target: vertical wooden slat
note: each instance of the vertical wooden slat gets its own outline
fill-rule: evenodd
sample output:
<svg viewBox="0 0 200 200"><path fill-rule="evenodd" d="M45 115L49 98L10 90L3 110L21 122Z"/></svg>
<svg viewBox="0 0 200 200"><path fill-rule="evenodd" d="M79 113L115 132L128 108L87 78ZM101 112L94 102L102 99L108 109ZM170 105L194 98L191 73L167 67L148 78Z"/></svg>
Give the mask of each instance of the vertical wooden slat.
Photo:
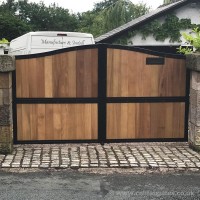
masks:
<svg viewBox="0 0 200 200"><path fill-rule="evenodd" d="M112 51L109 49L107 49L107 96L108 98L111 94L112 88L112 80L113 74L112 76L113 63L112 65L113 59L113 51Z"/></svg>
<svg viewBox="0 0 200 200"><path fill-rule="evenodd" d="M136 122L137 124L136 117L136 104L128 104L127 117L128 115L127 124L127 138L136 138Z"/></svg>
<svg viewBox="0 0 200 200"><path fill-rule="evenodd" d="M137 71L137 67L136 69L135 65L140 63L136 62L136 56L132 55L132 52L129 52L128 54L128 58L127 58L129 65L128 63L128 68L126 65L128 72L128 95L126 96L136 96L137 92L138 94L137 90L140 90L140 86L138 85L136 88L135 86L137 82L137 77L138 79L140 75ZM135 78L134 76L137 74L137 75Z"/></svg>
<svg viewBox="0 0 200 200"><path fill-rule="evenodd" d="M128 129L128 114L127 116L128 112L128 104L123 104L123 106L120 106L120 114L121 112L120 117L120 119L124 119L117 122L120 124L120 129L122 130L120 130L124 137L126 138L129 136L127 135Z"/></svg>
<svg viewBox="0 0 200 200"><path fill-rule="evenodd" d="M173 105L172 103L168 103L167 105L166 103L166 107L165 112L166 112L165 117L166 115L165 122L165 134L162 135L166 138L171 138L176 137L176 130L174 130L173 125L174 118L173 115ZM181 119L183 117L182 115ZM184 130L183 128L182 130Z"/></svg>
<svg viewBox="0 0 200 200"><path fill-rule="evenodd" d="M166 106L168 107L167 105L165 106L161 106L163 105L159 103L152 103L150 106L151 111L150 115L151 127L150 133L150 137L155 138L159 138L159 135L161 132L164 137L165 135L165 126L166 114L165 114L166 112Z"/></svg>
<svg viewBox="0 0 200 200"><path fill-rule="evenodd" d="M61 117L61 121L62 129L60 133L60 140L63 140L64 139L67 132L68 120L66 113L66 106L63 104L60 105L61 109L61 114L60 112Z"/></svg>
<svg viewBox="0 0 200 200"><path fill-rule="evenodd" d="M54 135L54 139L57 140L61 140L62 123L61 114L62 110L61 112L61 105L59 104L55 104L53 107L53 119Z"/></svg>
<svg viewBox="0 0 200 200"><path fill-rule="evenodd" d="M185 112L186 114L185 107L185 103L180 103L179 106L180 113L179 114L180 127L179 128L179 136L180 138L184 138L185 131L188 131L186 130L188 129L185 130L185 123L188 123L186 122L185 121L185 116L186 118Z"/></svg>
<svg viewBox="0 0 200 200"><path fill-rule="evenodd" d="M84 75L83 77L84 71L84 55L83 51L79 50L81 51L77 51L77 57L76 64L77 62L76 69L76 91L77 97L83 97L84 95Z"/></svg>
<svg viewBox="0 0 200 200"><path fill-rule="evenodd" d="M37 79L38 87L37 89L38 97L45 97L45 84L44 79L45 81L44 72L44 57L40 58L37 58L36 64L37 66Z"/></svg>
<svg viewBox="0 0 200 200"><path fill-rule="evenodd" d="M87 50L81 50L77 51L77 58L76 63L77 61L76 70L76 77L77 77L76 81L76 85L77 97L96 97L97 95L97 59L97 50L93 49L89 49Z"/></svg>
<svg viewBox="0 0 200 200"><path fill-rule="evenodd" d="M53 69L52 56L48 56L44 58L44 74L45 90L45 97L48 98L52 98L53 96L53 77L52 79L53 73Z"/></svg>
<svg viewBox="0 0 200 200"><path fill-rule="evenodd" d="M24 140L30 140L31 138L31 133L30 122L31 124L30 113L29 115L31 108L32 107L27 104L23 104L22 107L22 128L23 132L22 133Z"/></svg>
<svg viewBox="0 0 200 200"><path fill-rule="evenodd" d="M79 104L76 104L74 109L75 109L75 113L77 114L75 119L76 123L75 139L79 139L77 137L78 134L82 132L82 136L85 137L85 126L87 126L87 122L85 120L85 123L83 123L84 119L84 109L85 105L84 105L80 107Z"/></svg>
<svg viewBox="0 0 200 200"><path fill-rule="evenodd" d="M53 117L53 104L46 104L45 107L45 139L48 140L53 140L54 138L54 130L53 132L54 127L53 122L54 124Z"/></svg>
<svg viewBox="0 0 200 200"><path fill-rule="evenodd" d="M19 140L23 140L23 134L22 121L23 123L22 118L22 104L18 104L17 107L17 139Z"/></svg>
<svg viewBox="0 0 200 200"><path fill-rule="evenodd" d="M94 139L98 139L98 114L97 110L98 110L97 104L92 104L91 107L91 139L96 140Z"/></svg>
<svg viewBox="0 0 200 200"><path fill-rule="evenodd" d="M64 53L57 55L57 56L59 60L60 65L59 66L59 71L57 70L59 81L59 88L58 86L59 93L59 97L66 97L66 87L67 89L66 82L67 77L68 79L67 74L67 69L66 71L67 65L67 57L65 53Z"/></svg>
<svg viewBox="0 0 200 200"><path fill-rule="evenodd" d="M121 69L120 68L120 62L121 58L120 54L120 50L109 50L108 48L108 52L107 57L108 57L107 64L107 96L112 96L110 97L116 96L120 96L120 90L119 85L120 87L119 77Z"/></svg>
<svg viewBox="0 0 200 200"><path fill-rule="evenodd" d="M22 63L23 61L21 60L16 60L16 97L21 97L22 95L22 66L23 68Z"/></svg>
<svg viewBox="0 0 200 200"><path fill-rule="evenodd" d="M60 87L59 89L60 85L60 68L61 62L59 58L59 55L54 55L52 56L53 68L53 77L52 75L53 81L53 96L54 98L59 97L60 93Z"/></svg>
<svg viewBox="0 0 200 200"><path fill-rule="evenodd" d="M98 95L98 50L96 49L92 49L91 62L92 66L91 64L91 76L92 80L91 85L91 97L97 97Z"/></svg>
<svg viewBox="0 0 200 200"><path fill-rule="evenodd" d="M29 68L28 70L29 64L29 60L27 60L29 59L25 60L21 63L22 65L22 76L21 78L22 82L21 81L22 90L21 88L22 93L22 97L27 98L29 97Z"/></svg>
<svg viewBox="0 0 200 200"><path fill-rule="evenodd" d="M39 67L37 64L37 59L35 58L31 59L30 58L29 62L31 66L30 68L28 65L29 72L30 73L25 75L27 76L28 74L29 90L29 98L39 97L38 92L39 88L42 83L41 84L41 79L39 82L38 77L38 73L40 73L40 69L38 69ZM44 81L43 79L42 81ZM42 72L42 69L41 70Z"/></svg>
<svg viewBox="0 0 200 200"><path fill-rule="evenodd" d="M37 104L30 104L29 106L33 107L32 108L32 110L30 112L31 120L30 124L31 130L31 140L38 140L38 111L37 106L38 108Z"/></svg>
<svg viewBox="0 0 200 200"><path fill-rule="evenodd" d="M69 121L68 117L67 119L66 105L64 104L60 104L60 116L58 117L60 125L61 125L60 130L60 132L58 136L59 140L64 140L65 138L65 134L66 136L68 132L67 128ZM52 132L54 132L54 125L52 128ZM53 133L52 135L54 135ZM54 108L54 105L53 106Z"/></svg>
<svg viewBox="0 0 200 200"><path fill-rule="evenodd" d="M118 135L117 136L119 128L119 124L115 122L119 122L118 119L119 116L120 118L120 107L118 107L118 104L107 104L107 118L106 116L107 120L107 139L111 139L114 138L116 139Z"/></svg>
<svg viewBox="0 0 200 200"><path fill-rule="evenodd" d="M140 129L139 133L138 131L139 137L145 138L148 138L149 137L150 129L150 104L146 103L142 103L140 104L139 105L140 113L139 122L137 122L139 125L139 131Z"/></svg>
<svg viewBox="0 0 200 200"><path fill-rule="evenodd" d="M120 92L121 96L128 96L128 75L129 77L128 73L129 69L128 71L128 67L122 67L121 68L119 76L120 74L121 90ZM129 67L133 67L131 66L132 64L131 62L129 65L128 60L128 53L127 53L124 51L119 52L121 53L121 64L122 66L126 66L130 65Z"/></svg>
<svg viewBox="0 0 200 200"><path fill-rule="evenodd" d="M65 82L66 80L66 97L77 97L76 90L76 78L77 80L76 73L76 51L71 51L73 52L68 52L66 56L67 56L67 58L68 62L66 66L67 76Z"/></svg>
<svg viewBox="0 0 200 200"><path fill-rule="evenodd" d="M75 105L68 106L67 104L68 116L68 132L66 136L66 138L68 138L72 140L72 139L76 139L76 127L77 129L76 116Z"/></svg>
<svg viewBox="0 0 200 200"><path fill-rule="evenodd" d="M92 122L91 124L92 120L91 109L92 111L91 106L92 105L86 104L84 107L84 113L83 111L84 115L84 120L82 120L82 122L86 121L86 123L84 123L85 127L84 126L85 130L85 135L83 136L89 135L90 138L92 135Z"/></svg>
<svg viewBox="0 0 200 200"><path fill-rule="evenodd" d="M114 78L112 79L115 79L115 82L112 82L112 88L113 96L117 96L115 97L121 96L120 91L121 93L120 84L121 86L120 79L120 71L121 73L120 64L121 58L120 54L120 50L114 50L113 63L114 68L115 66L115 71L114 69L112 74Z"/></svg>
<svg viewBox="0 0 200 200"><path fill-rule="evenodd" d="M149 66L150 70L150 84L149 91L152 97L153 96L160 96L159 91L159 82L160 78L159 75L163 66L162 67L160 66L155 65L155 66L153 65L152 67L151 65L151 69Z"/></svg>
<svg viewBox="0 0 200 200"><path fill-rule="evenodd" d="M186 68L186 63L184 59L176 61L178 63L176 64L179 68L178 74L180 74L179 79L179 85L176 87L179 87L180 91L180 96L182 96L186 95L186 83L187 85L186 80L186 76L187 70L185 70ZM176 94L176 91L175 92Z"/></svg>
<svg viewBox="0 0 200 200"><path fill-rule="evenodd" d="M91 87L92 79L92 68L93 63L91 63L92 59L91 50L89 49L90 50L85 50L84 55L84 70L83 74L84 78L84 92L83 97L91 97L92 95L92 85Z"/></svg>
<svg viewBox="0 0 200 200"><path fill-rule="evenodd" d="M152 81L151 81L152 79L156 81L154 82L155 84L157 79L158 81L158 75L156 70L155 69L153 74L152 71L152 70L156 67L152 65L150 66L146 65L146 59L144 54L141 60L140 58L140 64L142 67L141 74L142 72L142 77L141 81L142 85L141 91L142 89L142 96L153 96L154 94L152 92L152 84L151 86ZM161 68L162 68L162 66L158 66ZM158 67L157 65L156 68ZM138 56L139 58L139 55ZM155 90L155 87L154 88Z"/></svg>
<svg viewBox="0 0 200 200"><path fill-rule="evenodd" d="M45 140L45 108L44 104L37 104L37 115L38 113L37 120L37 139L40 140Z"/></svg>
<svg viewBox="0 0 200 200"><path fill-rule="evenodd" d="M178 103L180 104L174 104L173 107L173 119L174 117L173 126L174 130L173 135L174 136L178 134L179 137L183 137L184 135L184 131L180 131L180 130L184 130L184 110L185 112L184 104L182 103ZM183 120L180 120L181 119Z"/></svg>

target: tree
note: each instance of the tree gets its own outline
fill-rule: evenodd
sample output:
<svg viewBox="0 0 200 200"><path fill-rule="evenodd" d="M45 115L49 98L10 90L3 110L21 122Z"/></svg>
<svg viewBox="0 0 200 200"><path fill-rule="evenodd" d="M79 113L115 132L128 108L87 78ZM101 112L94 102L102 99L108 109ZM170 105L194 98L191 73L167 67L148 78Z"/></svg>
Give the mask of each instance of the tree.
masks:
<svg viewBox="0 0 200 200"><path fill-rule="evenodd" d="M103 1L96 3L95 2L94 9L95 12L103 11L103 10L108 8L118 2L120 0L103 0Z"/></svg>
<svg viewBox="0 0 200 200"><path fill-rule="evenodd" d="M149 8L144 4L136 4L138 5L133 4L130 0L105 0L103 1L95 4L94 9L91 11L86 12L78 15L79 19L79 26L78 30L91 33L95 36L98 36L115 28L132 20L133 19L138 17L148 12Z"/></svg>
<svg viewBox="0 0 200 200"><path fill-rule="evenodd" d="M91 33L95 36L101 35L101 34L105 33L105 30L104 23L105 25L103 13L102 12L98 13L97 13L93 11L88 11L81 14L79 12L78 16L79 26L77 30L78 31L82 32Z"/></svg>
<svg viewBox="0 0 200 200"><path fill-rule="evenodd" d="M119 0L117 1L106 9L104 10L105 16L105 27L107 31L111 30L132 20L142 15L146 14L149 10L149 8L147 8L145 4L134 4L129 0Z"/></svg>
<svg viewBox="0 0 200 200"><path fill-rule="evenodd" d="M8 12L5 12L0 14L0 38L5 38L9 40L9 41L26 33L30 31L31 30L30 26L25 23L18 18L14 16Z"/></svg>
<svg viewBox="0 0 200 200"><path fill-rule="evenodd" d="M28 3L25 1L21 1L23 2L19 2L20 18L22 20L29 24L31 27L32 25L32 30L37 31L66 31L74 31L77 27L78 23L76 15L72 14L70 14L68 9L66 9L56 6L56 4L55 3L47 7L43 2L38 3L40 4L32 3Z"/></svg>
<svg viewBox="0 0 200 200"><path fill-rule="evenodd" d="M42 1L39 3L29 3L28 0L20 0L19 2L14 0L8 0L0 5L0 14L3 20L7 22L9 26L6 27L6 23L1 22L1 31L3 27L4 33L5 34L9 35L8 39L12 39L19 36L24 33L30 31L78 31L92 33L94 36L98 36L131 20L147 12L149 8L145 7L147 6L143 4L134 5L130 0L103 0L102 2L96 3L92 11L88 11L84 13L78 13L77 15L69 13L69 10L56 6L55 3L47 7ZM14 29L18 29L15 33ZM7 38L5 35L2 36ZM11 23L13 27L10 26Z"/></svg>
<svg viewBox="0 0 200 200"><path fill-rule="evenodd" d="M7 0L6 3L3 2L4 5L5 3L5 9L11 11L14 9L15 5L15 0Z"/></svg>
<svg viewBox="0 0 200 200"><path fill-rule="evenodd" d="M11 0L7 0L7 2L3 2L0 6L0 15L1 19L0 24L1 36L3 33L3 37L7 38L10 40L30 31L74 31L78 28L78 23L77 16L69 13L69 10L59 7L54 4L47 7L42 1L38 4L34 3L29 3L28 0L23 0L17 1Z"/></svg>
<svg viewBox="0 0 200 200"><path fill-rule="evenodd" d="M181 1L179 0L164 0L163 4L166 5L167 4L174 3L178 1Z"/></svg>

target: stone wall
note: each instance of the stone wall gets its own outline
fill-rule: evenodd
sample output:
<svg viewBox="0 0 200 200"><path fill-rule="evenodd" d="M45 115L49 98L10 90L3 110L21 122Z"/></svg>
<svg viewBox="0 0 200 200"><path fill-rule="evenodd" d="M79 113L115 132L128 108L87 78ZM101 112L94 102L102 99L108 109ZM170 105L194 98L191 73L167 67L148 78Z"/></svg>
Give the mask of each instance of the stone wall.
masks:
<svg viewBox="0 0 200 200"><path fill-rule="evenodd" d="M0 153L7 154L7 153L11 153L13 144L13 124L12 105L12 71L15 70L14 62L14 58L12 56L4 55L0 55Z"/></svg>
<svg viewBox="0 0 200 200"><path fill-rule="evenodd" d="M190 54L192 55L187 55L186 62L186 67L191 70L190 81L190 99L189 118L189 143L192 149L200 150L200 54Z"/></svg>

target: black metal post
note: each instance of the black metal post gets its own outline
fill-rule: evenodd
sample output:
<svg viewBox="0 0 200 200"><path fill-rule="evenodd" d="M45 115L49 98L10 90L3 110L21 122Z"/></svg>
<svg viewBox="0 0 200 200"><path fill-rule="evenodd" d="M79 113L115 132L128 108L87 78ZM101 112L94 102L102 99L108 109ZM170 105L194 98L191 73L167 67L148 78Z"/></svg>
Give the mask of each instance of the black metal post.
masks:
<svg viewBox="0 0 200 200"><path fill-rule="evenodd" d="M98 141L102 144L104 144L106 140L106 107L107 83L106 78L107 80L107 48L105 44L100 44L98 50Z"/></svg>

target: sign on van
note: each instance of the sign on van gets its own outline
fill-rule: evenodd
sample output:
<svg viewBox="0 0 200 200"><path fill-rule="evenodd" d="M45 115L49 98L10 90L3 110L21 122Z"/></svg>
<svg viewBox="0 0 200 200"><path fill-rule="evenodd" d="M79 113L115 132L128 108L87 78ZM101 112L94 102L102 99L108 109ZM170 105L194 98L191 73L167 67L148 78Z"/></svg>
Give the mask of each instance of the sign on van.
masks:
<svg viewBox="0 0 200 200"><path fill-rule="evenodd" d="M10 42L10 49L9 53L14 55L18 55L31 54L45 52L52 51L58 49L76 46L87 45L94 44L94 39L92 35L92 34L83 33L71 32L30 32L15 39Z"/></svg>
<svg viewBox="0 0 200 200"><path fill-rule="evenodd" d="M33 39L32 40L33 46L37 46L54 47L70 47L83 45L87 45L92 43L92 42L91 38L85 38L67 37L50 37L36 36L31 38Z"/></svg>

